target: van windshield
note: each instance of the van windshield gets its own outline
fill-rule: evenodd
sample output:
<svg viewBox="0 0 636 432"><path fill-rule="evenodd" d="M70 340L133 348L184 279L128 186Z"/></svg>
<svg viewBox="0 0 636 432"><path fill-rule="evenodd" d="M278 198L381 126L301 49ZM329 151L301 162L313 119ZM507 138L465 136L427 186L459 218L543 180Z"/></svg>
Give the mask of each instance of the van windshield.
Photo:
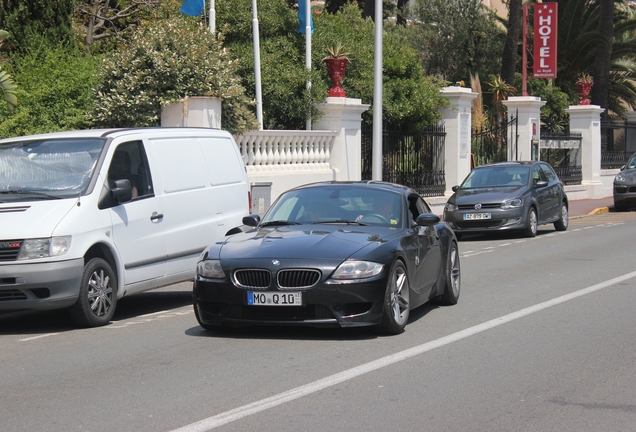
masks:
<svg viewBox="0 0 636 432"><path fill-rule="evenodd" d="M106 142L105 138L67 138L23 141L0 144L0 194L31 194L35 198L61 198L73 196L77 196L86 190L96 166L101 152Z"/></svg>

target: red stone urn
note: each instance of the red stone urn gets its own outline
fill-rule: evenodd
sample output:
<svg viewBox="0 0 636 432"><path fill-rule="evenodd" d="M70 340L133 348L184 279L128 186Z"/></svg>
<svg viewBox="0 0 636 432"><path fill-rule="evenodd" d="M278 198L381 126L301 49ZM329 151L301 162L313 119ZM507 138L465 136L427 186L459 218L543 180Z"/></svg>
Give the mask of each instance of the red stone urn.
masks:
<svg viewBox="0 0 636 432"><path fill-rule="evenodd" d="M333 87L329 89L328 94L329 97L346 97L345 91L340 85L341 80L343 79L345 75L346 69L349 59L345 57L335 58L325 58L324 60L327 65L328 73L333 83Z"/></svg>
<svg viewBox="0 0 636 432"><path fill-rule="evenodd" d="M591 90L591 88L593 84L593 82L577 82L577 86L579 94L580 94L581 98L579 105L590 105L591 101L587 98Z"/></svg>

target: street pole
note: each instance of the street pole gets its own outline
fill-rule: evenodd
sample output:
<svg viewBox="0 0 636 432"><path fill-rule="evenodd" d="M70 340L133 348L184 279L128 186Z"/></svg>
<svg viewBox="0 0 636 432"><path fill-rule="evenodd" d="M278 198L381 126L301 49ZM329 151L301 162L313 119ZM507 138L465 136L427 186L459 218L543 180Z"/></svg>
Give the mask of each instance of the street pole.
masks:
<svg viewBox="0 0 636 432"><path fill-rule="evenodd" d="M383 96L382 87L382 73L383 55L382 51L383 45L382 41L383 33L383 17L382 0L375 0L375 30L374 53L374 66L373 119L373 137L372 160L372 179L381 181L383 177L382 171L383 167L382 140L382 100Z"/></svg>
<svg viewBox="0 0 636 432"><path fill-rule="evenodd" d="M306 49L306 67L307 71L311 71L311 7L310 0L299 0L302 1L306 1L305 12L305 19L306 25L305 29ZM306 130L312 130L311 112L310 108L308 108L307 118L306 123ZM307 81L306 86L308 93L311 91L311 81Z"/></svg>
<svg viewBox="0 0 636 432"><path fill-rule="evenodd" d="M260 53L259 30L257 10L257 0L252 0L253 16L253 35L254 57L255 80L256 102L256 115L259 126L259 130L263 130L262 98L261 87L260 60Z"/></svg>

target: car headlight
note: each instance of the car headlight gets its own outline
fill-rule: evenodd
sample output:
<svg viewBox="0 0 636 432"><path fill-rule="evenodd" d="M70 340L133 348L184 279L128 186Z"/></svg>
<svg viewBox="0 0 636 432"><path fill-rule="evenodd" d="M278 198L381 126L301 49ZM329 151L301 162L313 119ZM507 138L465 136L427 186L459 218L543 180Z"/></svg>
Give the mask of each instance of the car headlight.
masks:
<svg viewBox="0 0 636 432"><path fill-rule="evenodd" d="M501 208L506 210L508 209L521 208L523 204L523 200L518 198L514 198L516 199L508 199L503 202L501 206Z"/></svg>
<svg viewBox="0 0 636 432"><path fill-rule="evenodd" d="M61 237L56 237L33 239L27 239L23 241L17 259L24 260L60 256L66 254L70 248L71 244L71 236L59 236Z"/></svg>
<svg viewBox="0 0 636 432"><path fill-rule="evenodd" d="M339 265L339 266L332 275L332 279L343 280L350 280L368 278L378 275L382 270L384 266L383 264L366 261L348 260Z"/></svg>
<svg viewBox="0 0 636 432"><path fill-rule="evenodd" d="M219 260L204 260L197 263L197 274L202 277L207 278L221 279L226 277Z"/></svg>
<svg viewBox="0 0 636 432"><path fill-rule="evenodd" d="M614 182L619 183L626 182L627 180L625 176L622 173L618 173L615 178L614 181Z"/></svg>
<svg viewBox="0 0 636 432"><path fill-rule="evenodd" d="M458 210L458 206L452 203L446 203L445 208L444 206L444 211L452 212Z"/></svg>

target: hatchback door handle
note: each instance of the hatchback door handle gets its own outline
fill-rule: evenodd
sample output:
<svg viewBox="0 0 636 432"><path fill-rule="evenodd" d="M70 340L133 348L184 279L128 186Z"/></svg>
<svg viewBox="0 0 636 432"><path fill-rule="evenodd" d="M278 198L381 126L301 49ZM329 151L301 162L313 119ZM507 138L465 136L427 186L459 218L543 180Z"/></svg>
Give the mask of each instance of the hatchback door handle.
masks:
<svg viewBox="0 0 636 432"><path fill-rule="evenodd" d="M162 214L153 213L153 214L150 218L151 221L155 221L163 218L164 215Z"/></svg>

